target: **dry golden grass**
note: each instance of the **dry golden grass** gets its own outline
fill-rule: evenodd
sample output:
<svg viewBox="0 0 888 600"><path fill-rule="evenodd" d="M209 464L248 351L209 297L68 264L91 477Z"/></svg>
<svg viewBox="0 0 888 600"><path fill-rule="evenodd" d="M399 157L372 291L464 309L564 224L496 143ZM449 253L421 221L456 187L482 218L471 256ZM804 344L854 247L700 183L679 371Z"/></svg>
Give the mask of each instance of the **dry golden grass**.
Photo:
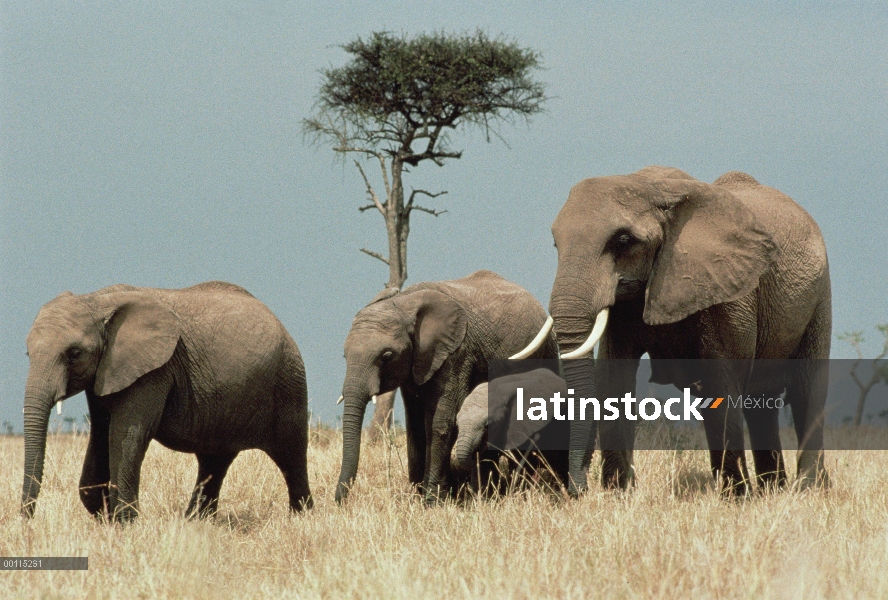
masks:
<svg viewBox="0 0 888 600"><path fill-rule="evenodd" d="M706 452L638 452L637 457L638 487L630 494L593 491L577 501L565 501L537 489L498 499L425 509L409 491L404 468L404 440L363 449L360 477L347 508L339 509L332 500L342 444L338 432L320 431L313 435L310 450L310 479L317 506L307 515L289 516L283 478L265 454L247 451L236 460L222 489L219 517L211 522L187 522L182 517L196 473L196 459L152 444L142 470L141 517L127 528L96 523L81 506L76 490L86 437L50 435L44 485L34 520L25 523L18 515L24 445L21 437L0 437L0 524L0 556L89 556L90 571L2 572L3 597L82 598L506 597L753 598L888 598L888 452L861 451L829 452L827 458L833 484L829 492L782 492L734 502L720 499L709 481Z"/></svg>

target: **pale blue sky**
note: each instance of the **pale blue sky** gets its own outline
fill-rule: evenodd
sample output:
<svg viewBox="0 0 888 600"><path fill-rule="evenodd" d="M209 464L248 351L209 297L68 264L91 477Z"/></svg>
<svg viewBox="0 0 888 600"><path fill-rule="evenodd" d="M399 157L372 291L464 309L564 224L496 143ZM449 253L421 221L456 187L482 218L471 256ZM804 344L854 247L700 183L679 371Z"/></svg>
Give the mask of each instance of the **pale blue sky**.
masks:
<svg viewBox="0 0 888 600"><path fill-rule="evenodd" d="M650 164L674 165L707 182L729 170L742 170L792 196L816 218L825 234L832 271L835 331L865 329L869 354L877 350L875 323L888 321L886 189L888 182L888 10L883 3L684 3L472 3L468 2L118 3L7 1L0 10L0 283L0 417L21 426L22 391L27 371L24 338L40 306L65 289L80 293L118 282L176 288L215 278L242 284L272 308L294 336L306 360L312 411L333 423L344 370L341 347L353 316L388 278L383 264L357 252L361 246L382 251L386 243L379 214L355 210L365 200L361 180L352 165L336 163L331 150L306 145L299 124L310 112L321 69L342 64L346 56L336 45L381 28L397 32L484 30L508 36L542 52L549 110L529 124L502 128L508 146L474 132L455 138L465 157L442 168L423 166L409 175L405 185L450 191L433 205L450 211L441 217L416 214L411 228L408 283L460 277L484 267L525 286L547 306L556 260L549 227L572 185L584 177L630 172ZM81 398L66 403L65 414L79 417L87 410ZM834 340L833 356L850 357L847 345Z"/></svg>

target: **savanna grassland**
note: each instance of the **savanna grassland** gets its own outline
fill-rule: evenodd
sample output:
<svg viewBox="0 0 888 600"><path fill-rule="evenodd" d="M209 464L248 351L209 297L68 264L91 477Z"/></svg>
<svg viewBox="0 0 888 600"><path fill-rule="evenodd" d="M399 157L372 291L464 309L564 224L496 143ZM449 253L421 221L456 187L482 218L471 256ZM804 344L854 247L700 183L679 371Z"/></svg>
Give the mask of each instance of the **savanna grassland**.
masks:
<svg viewBox="0 0 888 600"><path fill-rule="evenodd" d="M34 520L26 522L19 517L23 448L22 437L0 435L0 554L7 556L89 556L89 571L2 572L0 586L4 598L176 598L412 597L467 598L608 597L631 598L888 598L888 452L836 451L826 454L833 485L828 492L788 492L758 495L742 501L723 501L709 481L706 452L637 452L638 486L628 495L594 490L575 502L538 488L497 499L426 509L411 492L406 479L404 437L363 449L359 481L344 509L332 501L342 441L337 431L322 429L313 432L309 452L309 473L317 507L305 515L289 516L283 479L268 457L256 451L242 453L233 465L222 489L219 514L214 521L190 522L182 518L196 473L196 460L153 443L142 468L141 517L128 527L96 523L80 505L76 488L86 443L86 436L49 435L44 484Z"/></svg>

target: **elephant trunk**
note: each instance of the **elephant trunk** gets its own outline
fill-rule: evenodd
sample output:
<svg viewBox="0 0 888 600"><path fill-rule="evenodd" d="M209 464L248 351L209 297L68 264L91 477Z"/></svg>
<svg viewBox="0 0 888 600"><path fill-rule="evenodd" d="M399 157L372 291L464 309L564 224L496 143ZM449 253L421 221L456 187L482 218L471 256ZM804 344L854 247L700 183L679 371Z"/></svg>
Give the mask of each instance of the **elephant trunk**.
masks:
<svg viewBox="0 0 888 600"><path fill-rule="evenodd" d="M590 294L584 298L585 293L563 289L559 283L566 280L559 278L553 291L550 307L560 351L564 359L563 370L567 386L575 397L595 397L595 368L590 351L603 333L607 320L609 306L613 303L613 298L608 303ZM568 490L571 495L576 495L587 488L586 463L594 443L597 428L593 421L583 420L572 423L569 442L569 480Z"/></svg>
<svg viewBox="0 0 888 600"><path fill-rule="evenodd" d="M560 352L569 353L579 348L588 337L594 321L602 311L613 306L615 302L619 276L606 265L589 265L587 260L569 256L559 259L559 266L550 299L549 311L553 319Z"/></svg>
<svg viewBox="0 0 888 600"><path fill-rule="evenodd" d="M41 488L46 447L48 423L52 407L62 395L61 391L43 386L48 379L35 374L32 368L26 385L24 411L24 423L25 453L21 511L23 516L29 518L33 516L36 506L36 501Z"/></svg>
<svg viewBox="0 0 888 600"><path fill-rule="evenodd" d="M474 465L473 457L476 451L480 448L482 440L475 435L467 434L460 434L455 443L451 455L451 468L457 471L469 471Z"/></svg>
<svg viewBox="0 0 888 600"><path fill-rule="evenodd" d="M353 485L357 472L360 455L361 433L366 407L370 397L369 393L346 389L344 395L344 411L342 421L343 443L343 453L341 469L335 496L336 503L342 503L348 495L350 487Z"/></svg>

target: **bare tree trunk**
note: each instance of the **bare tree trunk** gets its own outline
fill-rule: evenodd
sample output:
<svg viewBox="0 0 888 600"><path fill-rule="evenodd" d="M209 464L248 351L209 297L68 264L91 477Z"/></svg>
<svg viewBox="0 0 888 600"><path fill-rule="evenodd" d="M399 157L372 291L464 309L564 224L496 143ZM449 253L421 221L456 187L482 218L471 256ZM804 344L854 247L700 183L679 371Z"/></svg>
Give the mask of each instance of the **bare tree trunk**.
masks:
<svg viewBox="0 0 888 600"><path fill-rule="evenodd" d="M392 180L385 208L386 208L385 218L389 250L388 260L390 275L387 287L400 289L407 277L406 260L406 237L410 227L407 223L410 214L404 210L404 197L402 179L403 164L396 157L391 164L391 174Z"/></svg>
<svg viewBox="0 0 888 600"><path fill-rule="evenodd" d="M402 179L403 164L396 157L391 164L391 173L392 183L387 200L385 216L389 247L389 255L388 260L390 275L387 287L400 289L407 277L406 258L406 243L409 232L409 212L404 210L404 197ZM395 390L387 393L378 395L375 411L370 425L369 440L374 442L383 439L392 426L395 394Z"/></svg>

